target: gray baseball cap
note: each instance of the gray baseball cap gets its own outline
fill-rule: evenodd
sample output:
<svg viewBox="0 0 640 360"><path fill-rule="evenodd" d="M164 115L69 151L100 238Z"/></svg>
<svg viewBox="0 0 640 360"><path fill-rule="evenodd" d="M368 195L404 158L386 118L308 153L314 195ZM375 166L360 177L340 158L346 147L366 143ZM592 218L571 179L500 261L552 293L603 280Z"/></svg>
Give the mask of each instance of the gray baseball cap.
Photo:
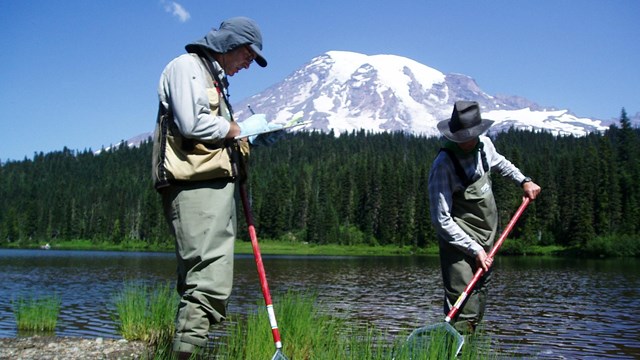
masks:
<svg viewBox="0 0 640 360"><path fill-rule="evenodd" d="M261 67L267 67L267 61L262 53L262 37L260 29L255 21L246 17L235 17L226 20L221 23L219 29L212 29L204 38L184 46L188 52L192 52L196 47L203 47L211 50L217 53L225 53L240 46L247 45L257 54L255 61Z"/></svg>

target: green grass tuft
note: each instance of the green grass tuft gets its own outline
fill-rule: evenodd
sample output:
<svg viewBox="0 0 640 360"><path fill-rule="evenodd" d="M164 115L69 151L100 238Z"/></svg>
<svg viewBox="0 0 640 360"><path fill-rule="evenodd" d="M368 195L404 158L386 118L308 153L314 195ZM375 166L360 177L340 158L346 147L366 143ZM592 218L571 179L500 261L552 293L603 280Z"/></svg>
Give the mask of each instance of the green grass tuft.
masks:
<svg viewBox="0 0 640 360"><path fill-rule="evenodd" d="M46 295L42 297L28 296L22 296L13 301L13 309L17 324L18 330L51 332L54 331L56 326L61 304L61 300L59 296L55 295Z"/></svg>
<svg viewBox="0 0 640 360"><path fill-rule="evenodd" d="M407 333L392 336L367 325L350 324L343 318L331 315L319 300L316 293L290 291L274 300L275 311L283 344L282 354L290 360L297 359L332 360L336 359L353 360L373 360L444 359L453 358L446 334L432 334L427 348L418 348L407 345ZM167 285L154 290L141 285L127 284L116 299L120 331L126 339L148 341L152 348L145 358L161 360L172 360L176 357L172 352L173 317L178 304ZM225 325L226 332L221 334L199 353L200 358L224 360L249 359L271 359L276 352L270 325L264 302L260 301L256 305L256 311L240 316L231 316ZM498 358L491 351L487 336L473 335L465 345L458 359L481 359Z"/></svg>
<svg viewBox="0 0 640 360"><path fill-rule="evenodd" d="M118 330L126 340L141 340L153 345L171 340L175 328L174 319L178 303L178 299L172 287L167 283L154 288L134 283L126 283L123 289L115 296L116 314L115 319L118 325Z"/></svg>

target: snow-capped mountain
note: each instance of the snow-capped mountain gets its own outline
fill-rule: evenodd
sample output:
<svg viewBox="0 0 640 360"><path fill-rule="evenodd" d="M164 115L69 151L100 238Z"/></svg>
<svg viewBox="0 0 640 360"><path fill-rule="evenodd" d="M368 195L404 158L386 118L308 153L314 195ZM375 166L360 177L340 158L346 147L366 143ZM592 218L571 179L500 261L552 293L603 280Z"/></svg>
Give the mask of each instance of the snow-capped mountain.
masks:
<svg viewBox="0 0 640 360"><path fill-rule="evenodd" d="M500 131L513 127L534 130L548 131L554 134L573 134L578 136L607 129L601 120L578 117L567 110L542 107L531 101L518 96L493 96L484 92L471 77L460 74L447 74L407 58L393 55L367 55L343 51L331 51L313 59L279 83L235 105L236 119L240 120L249 116L248 104L255 112L268 114L266 118L284 122L299 111L305 111L304 119L312 122L308 128L339 133L362 129L373 132L392 131L402 131L429 136L438 134L436 123L450 117L455 100L474 100L480 102L483 118L496 120L490 131Z"/></svg>
<svg viewBox="0 0 640 360"><path fill-rule="evenodd" d="M279 83L249 98L234 104L235 118L241 121L250 115L248 106L257 113L266 113L268 119L284 123L299 111L305 111L303 120L312 122L305 128L326 131L332 130L337 134L362 129L374 132L389 131L401 131L438 137L437 121L449 119L455 100L477 100L482 107L482 117L496 121L489 132L499 132L513 127L538 131L548 131L556 135L570 135L582 136L588 133L607 129L610 124L617 123L619 119L602 120L578 117L567 110L541 106L527 99L518 96L490 95L481 90L472 77L461 74L446 74L407 58L393 55L367 55L343 51L331 51L313 59ZM151 131L125 141L130 146L135 146L152 136ZM634 126L640 126L640 112L629 118Z"/></svg>

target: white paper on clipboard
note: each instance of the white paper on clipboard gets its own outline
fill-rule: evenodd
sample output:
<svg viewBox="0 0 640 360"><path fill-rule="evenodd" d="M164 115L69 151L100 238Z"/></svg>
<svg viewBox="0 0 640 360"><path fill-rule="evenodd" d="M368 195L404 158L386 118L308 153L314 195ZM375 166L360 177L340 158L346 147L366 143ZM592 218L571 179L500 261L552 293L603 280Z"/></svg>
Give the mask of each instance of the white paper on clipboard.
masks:
<svg viewBox="0 0 640 360"><path fill-rule="evenodd" d="M236 136L234 139L238 139L265 134L278 131L285 130L300 126L306 125L311 123L311 121L301 121L304 114L301 110L300 112L294 114L292 118L281 128L270 130L249 134L244 134Z"/></svg>

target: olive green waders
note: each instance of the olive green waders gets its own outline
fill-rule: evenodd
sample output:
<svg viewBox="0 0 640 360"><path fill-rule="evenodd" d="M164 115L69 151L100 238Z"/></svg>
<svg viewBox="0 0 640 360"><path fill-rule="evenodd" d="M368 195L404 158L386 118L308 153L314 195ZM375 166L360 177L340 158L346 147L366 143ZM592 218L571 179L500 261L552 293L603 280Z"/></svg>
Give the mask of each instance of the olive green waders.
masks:
<svg viewBox="0 0 640 360"><path fill-rule="evenodd" d="M498 226L497 208L492 191L490 173L486 172L482 177L470 185L463 191L454 193L451 213L454 220L470 237L481 245L488 252L494 243ZM444 312L446 315L472 278L477 268L475 258L467 255L449 244L446 239L439 238L441 267L445 291ZM487 286L490 280L491 272L489 272L478 282L474 290L469 296L457 319L452 319L457 323L453 326L462 333L472 332L483 317L487 298Z"/></svg>
<svg viewBox="0 0 640 360"><path fill-rule="evenodd" d="M176 328L173 347L174 351L193 352L198 348L207 346L209 326L225 319L227 303L232 289L234 244L237 226L236 211L236 183L229 181L211 181L184 185L173 185L163 190L162 196L165 213L176 240L177 274L177 290L181 297L176 317Z"/></svg>

